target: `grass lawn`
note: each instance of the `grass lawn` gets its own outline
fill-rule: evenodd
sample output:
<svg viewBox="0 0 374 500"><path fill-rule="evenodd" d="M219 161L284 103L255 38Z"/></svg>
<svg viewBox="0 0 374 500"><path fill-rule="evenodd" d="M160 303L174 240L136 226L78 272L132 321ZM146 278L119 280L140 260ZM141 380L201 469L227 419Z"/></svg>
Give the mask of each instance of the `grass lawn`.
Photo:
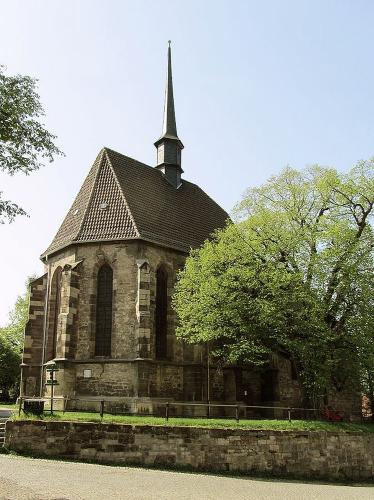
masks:
<svg viewBox="0 0 374 500"><path fill-rule="evenodd" d="M214 428L252 429L265 430L278 430L291 431L296 430L307 431L348 432L352 431L363 432L374 432L374 424L344 423L335 423L323 421L317 421L297 420L289 422L285 420L240 420L239 424L235 420L221 419L183 418L171 418L167 421L163 417L141 416L129 416L105 414L102 420L98 413L78 412L55 412L52 416L46 412L42 417L30 415L26 415L22 412L20 417L17 412L12 418L13 420L24 419L33 419L37 420L41 418L44 420L65 421L99 422L108 423L118 423L134 425L186 426Z"/></svg>
<svg viewBox="0 0 374 500"><path fill-rule="evenodd" d="M0 409L4 408L9 409L17 409L18 407L18 405L14 403L11 403L0 401Z"/></svg>

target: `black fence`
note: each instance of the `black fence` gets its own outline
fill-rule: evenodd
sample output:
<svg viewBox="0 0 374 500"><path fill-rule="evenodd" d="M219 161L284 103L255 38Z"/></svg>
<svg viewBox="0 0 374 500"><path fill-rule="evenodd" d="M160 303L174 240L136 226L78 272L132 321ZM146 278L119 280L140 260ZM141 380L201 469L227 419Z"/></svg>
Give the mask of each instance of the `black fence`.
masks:
<svg viewBox="0 0 374 500"><path fill-rule="evenodd" d="M332 420L337 421L344 420L344 417L335 413L335 418L330 418L326 411L315 408L305 408L274 406L254 406L238 404L226 404L202 402L195 403L177 402L154 402L148 407L146 403L140 404L135 409L128 406L123 400L107 399L73 398L38 398L20 397L18 400L19 412L40 414L47 411L51 413L55 411L69 412L87 412L99 414L102 419L105 414L112 415L127 415L164 417L167 421L171 418L206 418L239 420L264 420L268 419L285 420Z"/></svg>
<svg viewBox="0 0 374 500"><path fill-rule="evenodd" d="M321 417L318 409L299 408L275 406L253 406L237 404L196 403L187 403L169 402L165 404L165 419L167 420L171 417L179 417L181 412L183 416L187 416L185 409L198 408L202 410L198 417L225 419L234 419L238 422L243 419L252 420L263 420L267 419L286 420L290 421L298 419L307 420L316 420Z"/></svg>

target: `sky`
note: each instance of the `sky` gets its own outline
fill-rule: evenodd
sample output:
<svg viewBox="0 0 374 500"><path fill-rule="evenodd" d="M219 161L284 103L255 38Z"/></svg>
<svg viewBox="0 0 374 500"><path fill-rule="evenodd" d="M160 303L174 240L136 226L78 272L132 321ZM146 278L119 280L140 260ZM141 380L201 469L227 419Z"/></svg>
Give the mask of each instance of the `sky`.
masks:
<svg viewBox="0 0 374 500"><path fill-rule="evenodd" d="M0 226L0 255L2 266L0 281L0 326L5 323L18 295L24 293L27 276L44 273L39 257L52 240L100 149L106 146L151 165L155 165L156 153L153 143L161 134L166 64L167 40L172 40L173 74L178 135L184 144L183 159L184 178L198 184L229 212L248 187L259 185L288 165L300 169L316 163L346 171L358 161L374 155L374 74L373 51L374 2L370 0L135 0L0 0L0 64L6 65L8 74L26 74L38 79L38 91L47 115L43 119L47 129L58 136L57 143L66 155L29 176L0 174L0 188L3 198L18 202L30 216L20 217L12 224Z"/></svg>

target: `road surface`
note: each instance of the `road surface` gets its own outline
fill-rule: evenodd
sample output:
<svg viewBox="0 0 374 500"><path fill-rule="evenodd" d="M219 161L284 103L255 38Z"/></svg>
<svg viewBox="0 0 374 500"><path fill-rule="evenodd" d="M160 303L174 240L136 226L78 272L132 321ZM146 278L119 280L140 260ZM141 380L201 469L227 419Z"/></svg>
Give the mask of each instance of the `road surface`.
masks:
<svg viewBox="0 0 374 500"><path fill-rule="evenodd" d="M283 481L271 481L210 475L163 471L126 467L120 467L26 458L0 454L0 500L6 500L99 500L119 499L140 500L224 500L322 500L370 500L374 500L374 486L351 486Z"/></svg>

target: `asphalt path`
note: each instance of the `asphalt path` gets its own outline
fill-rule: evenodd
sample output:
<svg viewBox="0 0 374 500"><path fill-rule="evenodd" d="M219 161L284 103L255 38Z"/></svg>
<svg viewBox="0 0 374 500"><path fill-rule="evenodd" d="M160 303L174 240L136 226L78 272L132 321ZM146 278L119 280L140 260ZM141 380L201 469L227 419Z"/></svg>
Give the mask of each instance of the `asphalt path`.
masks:
<svg viewBox="0 0 374 500"><path fill-rule="evenodd" d="M374 487L363 485L352 486L269 480L260 480L211 475L164 471L126 467L118 467L81 463L27 458L8 455L0 455L0 500L94 500L98 499L165 500L192 500L196 499L211 500L231 499L236 500L318 500L324 499L333 500L360 500L374 500Z"/></svg>

